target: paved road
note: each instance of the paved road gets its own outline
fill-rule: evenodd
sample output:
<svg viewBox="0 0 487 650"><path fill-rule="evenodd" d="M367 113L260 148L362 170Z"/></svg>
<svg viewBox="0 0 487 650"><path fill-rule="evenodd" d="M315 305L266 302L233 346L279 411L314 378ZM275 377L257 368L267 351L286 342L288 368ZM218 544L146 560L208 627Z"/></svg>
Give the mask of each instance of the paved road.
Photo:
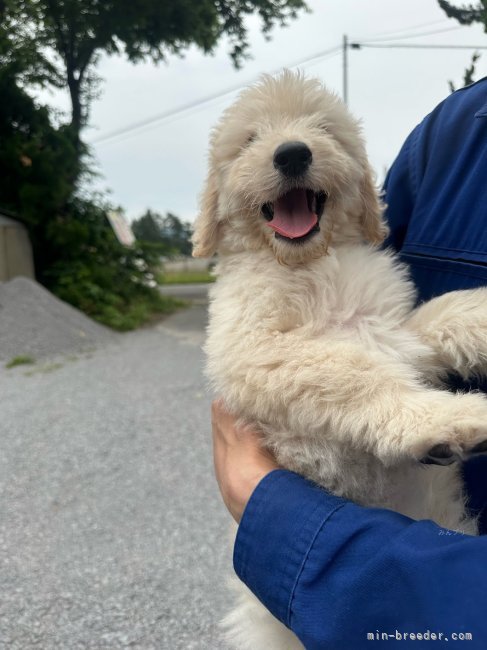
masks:
<svg viewBox="0 0 487 650"><path fill-rule="evenodd" d="M189 300L195 303L206 303L208 290L211 284L200 283L198 284L186 284L162 285L160 288L162 294L174 296Z"/></svg>
<svg viewBox="0 0 487 650"><path fill-rule="evenodd" d="M180 298L190 303L190 309L182 310L175 314L165 321L165 327L174 335L181 338L190 339L196 344L201 345L204 339L204 332L207 324L208 316L207 311L208 291L212 284L198 283L193 284L185 284L163 285L160 289L163 294Z"/></svg>
<svg viewBox="0 0 487 650"><path fill-rule="evenodd" d="M0 369L1 420L0 491L0 649L58 649L223 650L216 626L229 601L224 582L231 566L228 517L220 502L212 474L209 422L209 398L205 393L200 346L206 311L204 303L172 316L157 327L124 335L118 342L77 360L63 360L60 367Z"/></svg>

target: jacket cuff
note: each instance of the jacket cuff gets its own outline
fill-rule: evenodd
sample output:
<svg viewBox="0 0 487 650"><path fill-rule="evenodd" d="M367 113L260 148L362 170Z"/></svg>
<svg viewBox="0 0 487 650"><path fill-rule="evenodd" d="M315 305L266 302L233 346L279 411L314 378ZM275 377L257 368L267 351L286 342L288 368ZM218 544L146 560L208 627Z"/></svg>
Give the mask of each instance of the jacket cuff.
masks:
<svg viewBox="0 0 487 650"><path fill-rule="evenodd" d="M274 470L261 480L248 502L239 526L234 549L234 567L238 576L273 614L283 623L289 627L293 594L309 552L318 533L331 515L348 502L341 498L330 495L326 491L298 475L286 470Z"/></svg>

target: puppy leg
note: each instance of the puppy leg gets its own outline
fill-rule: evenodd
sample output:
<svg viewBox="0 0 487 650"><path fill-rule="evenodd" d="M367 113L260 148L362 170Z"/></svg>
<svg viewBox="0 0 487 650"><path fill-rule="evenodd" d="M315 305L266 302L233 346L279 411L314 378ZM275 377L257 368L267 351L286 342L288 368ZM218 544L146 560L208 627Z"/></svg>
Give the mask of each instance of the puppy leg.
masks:
<svg viewBox="0 0 487 650"><path fill-rule="evenodd" d="M228 354L222 362L232 364L225 372L227 380L222 388L229 407L237 413L244 413L253 421L272 424L274 430L288 432L290 437L311 438L348 444L373 454L387 466L409 459L448 464L459 458L487 451L487 398L477 394L453 394L424 386L413 368L378 353L373 353L354 343L324 338L314 339L302 338L290 332L268 342L261 334L254 334L251 342L241 339L246 351L253 349L253 354Z"/></svg>
<svg viewBox="0 0 487 650"><path fill-rule="evenodd" d="M487 288L450 292L423 304L414 311L406 326L420 336L420 339L436 352L438 362L446 372L453 370L466 379L473 375L487 375Z"/></svg>
<svg viewBox="0 0 487 650"><path fill-rule="evenodd" d="M225 618L221 624L225 638L232 648L236 650L304 650L303 646L296 636L269 612L241 581L234 578L231 585L232 589L237 595L237 603L235 607Z"/></svg>

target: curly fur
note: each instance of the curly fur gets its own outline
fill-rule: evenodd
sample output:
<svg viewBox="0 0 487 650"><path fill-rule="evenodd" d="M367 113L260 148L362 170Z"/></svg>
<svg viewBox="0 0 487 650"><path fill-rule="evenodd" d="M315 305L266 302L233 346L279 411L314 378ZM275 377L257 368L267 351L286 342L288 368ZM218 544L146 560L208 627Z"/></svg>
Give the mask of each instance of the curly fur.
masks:
<svg viewBox="0 0 487 650"><path fill-rule="evenodd" d="M415 309L415 290L406 269L393 254L377 248L388 232L382 218L383 209L366 155L359 125L340 100L316 81L287 71L274 78L266 77L243 93L226 112L211 137L208 179L194 236L194 255L219 253L218 280L211 292L207 372L217 393L223 396L228 408L258 429L282 466L301 473L329 490L364 505L390 508L416 519L432 519L442 526L476 535L476 521L467 515L457 463L445 468L418 463L438 444L446 445L455 459L466 458L487 436L487 400L479 394L454 394L441 389L441 378L452 369L464 376L485 372L487 359L487 289L453 292ZM276 237L262 215L261 206L302 183L315 191L326 191L327 197L321 231L299 245ZM258 650L301 649L301 643L240 585L239 603L226 620L226 629L236 648ZM303 141L314 155L304 180L286 179L272 164L274 149L285 141Z"/></svg>

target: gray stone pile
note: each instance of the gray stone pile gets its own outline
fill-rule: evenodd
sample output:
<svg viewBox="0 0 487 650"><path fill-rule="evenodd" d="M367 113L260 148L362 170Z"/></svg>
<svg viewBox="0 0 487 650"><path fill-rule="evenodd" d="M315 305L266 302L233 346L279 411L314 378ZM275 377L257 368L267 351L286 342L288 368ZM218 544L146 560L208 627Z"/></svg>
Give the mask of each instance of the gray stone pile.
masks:
<svg viewBox="0 0 487 650"><path fill-rule="evenodd" d="M30 356L37 360L60 355L81 353L106 343L117 336L113 332L92 320L81 312L57 298L38 283L24 277L17 277L0 285L0 361L8 361L17 356Z"/></svg>

